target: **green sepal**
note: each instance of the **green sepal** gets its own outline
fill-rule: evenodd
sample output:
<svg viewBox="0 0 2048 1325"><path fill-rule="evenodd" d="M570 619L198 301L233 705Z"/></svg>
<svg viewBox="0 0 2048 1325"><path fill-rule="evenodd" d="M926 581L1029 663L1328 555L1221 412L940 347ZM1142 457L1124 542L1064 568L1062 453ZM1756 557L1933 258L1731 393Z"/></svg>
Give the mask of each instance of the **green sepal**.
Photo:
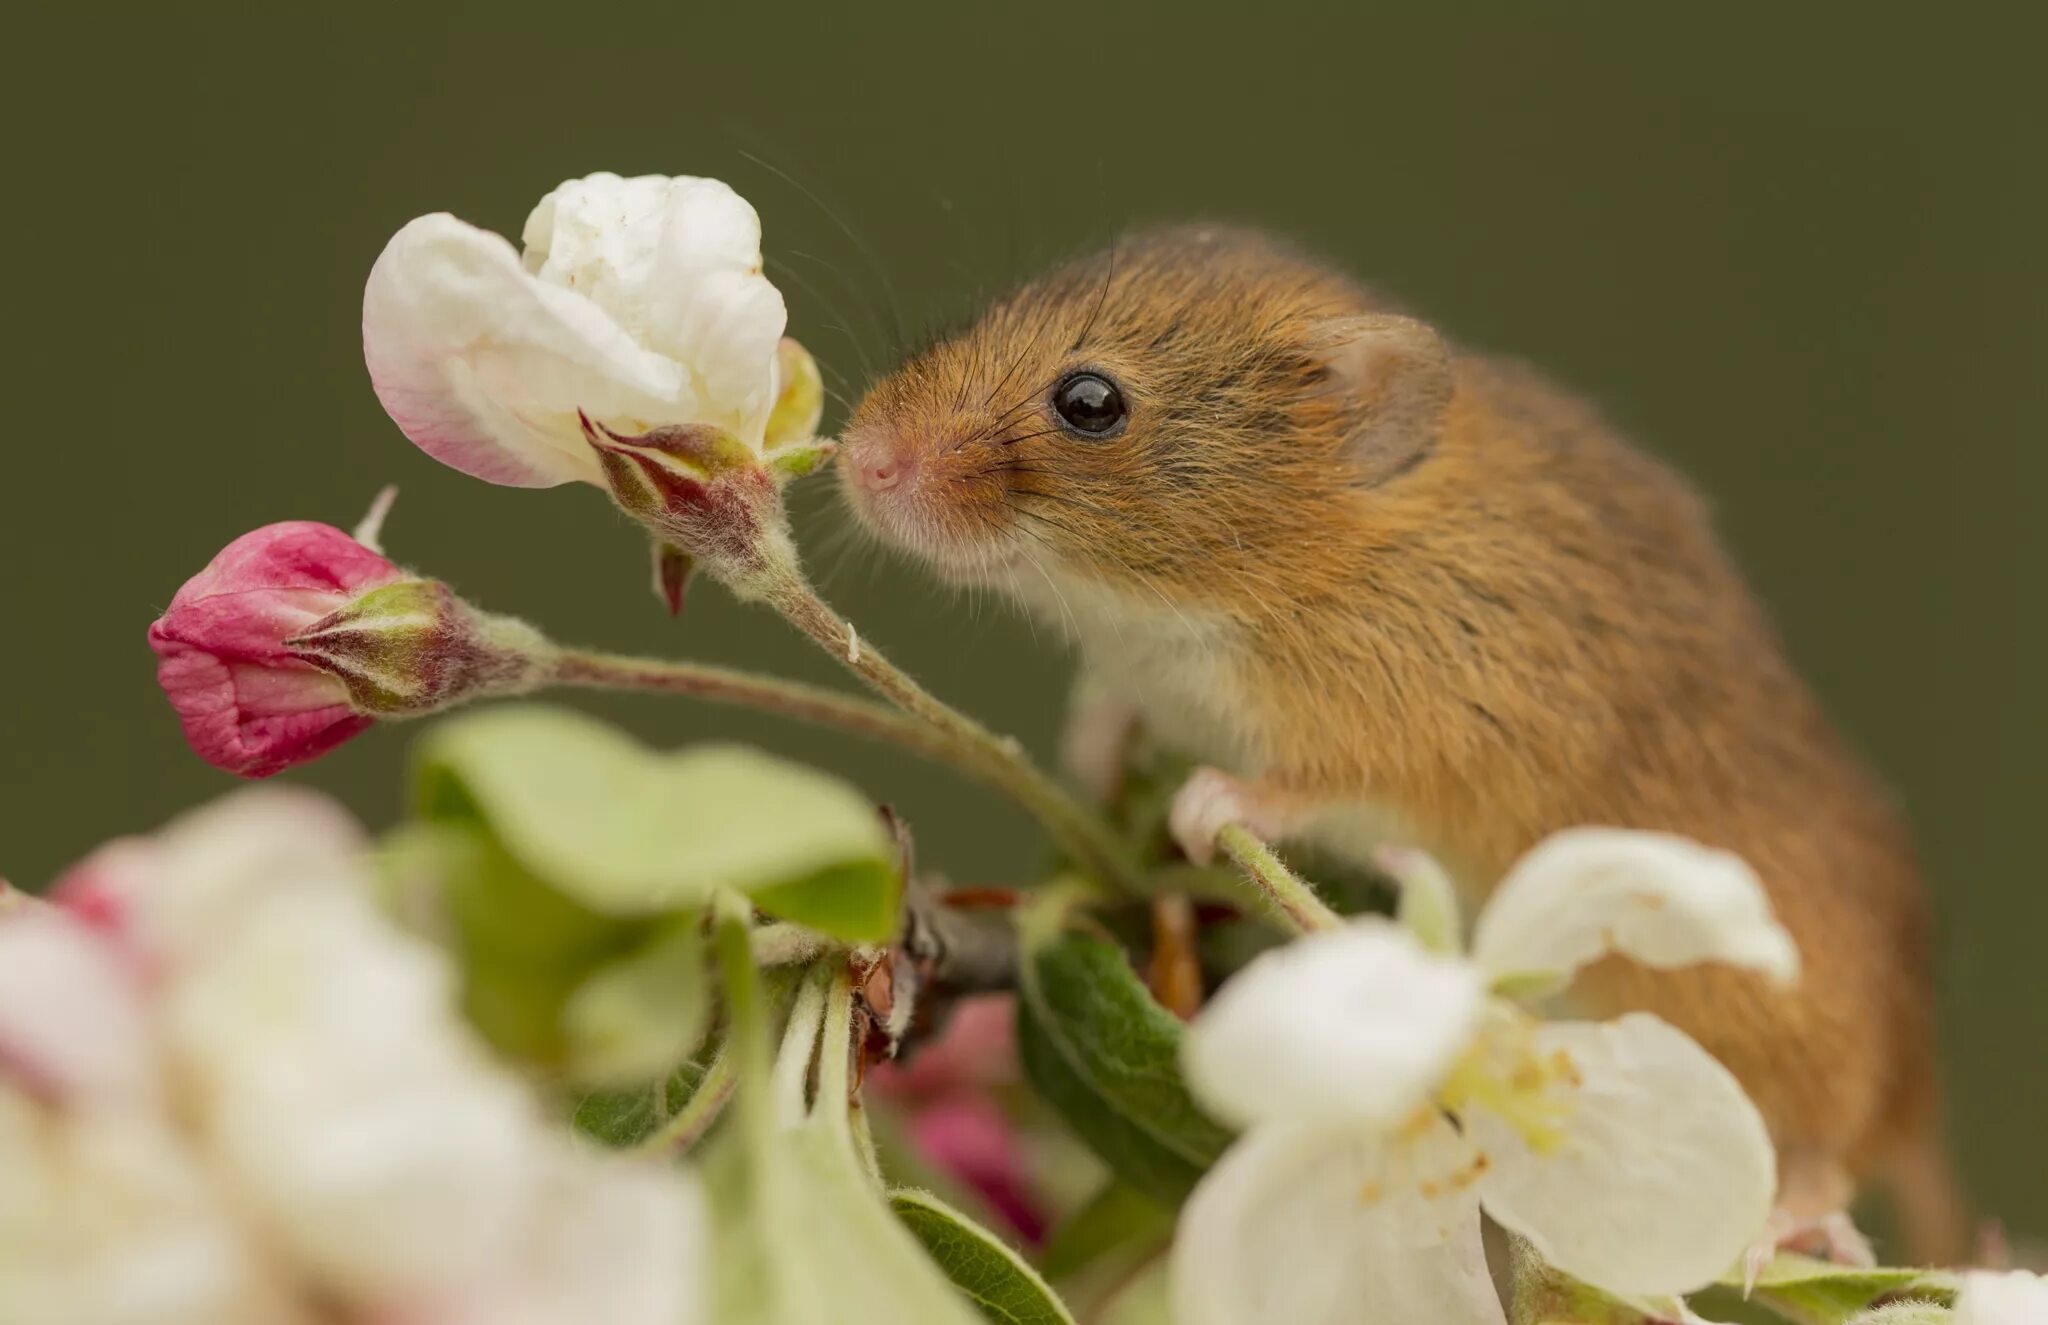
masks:
<svg viewBox="0 0 2048 1325"><path fill-rule="evenodd" d="M836 452L837 443L824 439L815 439L805 442L795 443L769 451L764 458L778 485L807 477L823 468Z"/></svg>
<svg viewBox="0 0 2048 1325"><path fill-rule="evenodd" d="M1922 1298L1942 1306L1951 1305L1958 1287L1953 1275L1916 1268L1845 1266L1798 1255L1780 1254L1760 1271L1750 1295L1752 1300L1804 1325L1842 1325L1884 1301L1904 1297ZM1743 1286L1738 1274L1722 1279L1723 1287L1738 1290Z"/></svg>

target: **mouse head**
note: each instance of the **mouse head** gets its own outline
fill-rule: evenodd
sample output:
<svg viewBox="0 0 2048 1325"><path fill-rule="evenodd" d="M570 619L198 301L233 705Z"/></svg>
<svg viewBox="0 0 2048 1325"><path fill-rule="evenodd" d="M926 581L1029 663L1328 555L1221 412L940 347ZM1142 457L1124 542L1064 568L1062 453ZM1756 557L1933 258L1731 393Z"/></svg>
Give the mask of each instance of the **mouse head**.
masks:
<svg viewBox="0 0 2048 1325"><path fill-rule="evenodd" d="M1320 531L1354 519L1359 496L1395 482L1429 452L1451 385L1444 344L1423 323L1373 310L1365 293L1347 279L1253 233L1191 226L1142 234L1054 271L994 303L970 327L918 354L872 389L849 419L838 464L844 492L866 526L958 582L1017 586L1019 570L1138 591L1155 601L1206 603L1235 585L1310 574Z"/></svg>

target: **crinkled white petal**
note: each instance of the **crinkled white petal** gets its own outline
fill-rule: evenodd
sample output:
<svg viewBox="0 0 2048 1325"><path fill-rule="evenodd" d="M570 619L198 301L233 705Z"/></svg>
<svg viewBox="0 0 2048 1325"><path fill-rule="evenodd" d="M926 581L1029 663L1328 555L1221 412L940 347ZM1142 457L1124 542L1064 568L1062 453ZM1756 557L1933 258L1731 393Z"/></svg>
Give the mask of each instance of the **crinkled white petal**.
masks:
<svg viewBox="0 0 2048 1325"><path fill-rule="evenodd" d="M1978 1271L1963 1274L1961 1291L1955 1309L1955 1325L2048 1325L2048 1278L2025 1271L1995 1273Z"/></svg>
<svg viewBox="0 0 2048 1325"><path fill-rule="evenodd" d="M1652 1015L1632 1014L1610 1023L1557 1023L1535 1031L1538 1053L1568 1055L1578 1085L1569 1091L1563 1145L1553 1153L1536 1153L1503 1121L1479 1108L1464 1116L1467 1134L1489 1158L1480 1193L1492 1217L1527 1238L1546 1262L1597 1287L1622 1296L1690 1293L1725 1273L1763 1230L1775 1192L1775 1155L1762 1119L1731 1074L1691 1039Z"/></svg>
<svg viewBox="0 0 2048 1325"><path fill-rule="evenodd" d="M437 953L383 921L359 888L285 889L254 904L231 943L168 990L167 1031L189 1077L214 1150L281 1243L340 1295L362 1302L462 1279L508 1251L544 1134L519 1083L494 1069L454 1015L449 973Z"/></svg>
<svg viewBox="0 0 2048 1325"><path fill-rule="evenodd" d="M703 1317L699 1301L707 1296L708 1225L702 1195L692 1175L680 1170L572 1148L564 1144L536 1198L528 1225L514 1261L494 1268L484 1280L456 1296L436 1318L439 1325L562 1325L567 1322L603 1322L607 1325L693 1325Z"/></svg>
<svg viewBox="0 0 2048 1325"><path fill-rule="evenodd" d="M1183 1066L1191 1090L1220 1119L1243 1126L1264 1121L1348 1121L1366 1126L1394 1124L1411 1116L1468 1043L1484 998L1479 975L1465 963L1428 954L1406 931L1375 917L1302 938L1261 955L1225 984L1192 1025L1184 1042Z"/></svg>
<svg viewBox="0 0 2048 1325"><path fill-rule="evenodd" d="M10 1082L33 1093L74 1097L99 1105L147 1105L156 1099L155 1056L135 984L115 948L72 918L50 906L18 907L0 918L0 1083Z"/></svg>
<svg viewBox="0 0 2048 1325"><path fill-rule="evenodd" d="M696 418L694 387L680 364L641 345L605 311L578 292L528 275L509 242L442 213L410 221L377 258L364 292L363 327L365 360L377 395L407 438L442 462L489 482L539 488L572 481L602 482L601 470L581 432L578 409L624 432Z"/></svg>
<svg viewBox="0 0 2048 1325"><path fill-rule="evenodd" d="M715 423L758 447L776 392L776 351L787 319L781 295L762 271L760 221L752 206L722 181L706 178L647 176L628 178L602 172L562 184L538 204L524 228L525 266L541 280L574 291L602 308L641 345L683 366L691 378L701 421Z"/></svg>
<svg viewBox="0 0 2048 1325"><path fill-rule="evenodd" d="M157 1116L143 1110L53 1110L39 1107L20 1095L0 1087L0 1297L0 1320L75 1325L289 1325L304 1319L232 1221L227 1202L187 1147Z"/></svg>
<svg viewBox="0 0 2048 1325"><path fill-rule="evenodd" d="M1472 957L1496 982L1520 977L1569 974L1613 950L1662 969L1715 960L1754 968L1782 982L1797 978L1799 956L1791 937L1773 917L1767 896L1753 870L1739 857L1675 835L1630 830L1579 827L1556 833L1537 845L1514 866L1476 922Z"/></svg>
<svg viewBox="0 0 2048 1325"><path fill-rule="evenodd" d="M1244 1325L1248 1322L1285 1322L1289 1325L1357 1325L1361 1322L1427 1322L1431 1325L1501 1325L1505 1318L1485 1265L1469 1146L1440 1118L1425 1130L1392 1139L1370 1128L1278 1125L1257 1128L1242 1138L1204 1178L1182 1210L1171 1260L1173 1318L1177 1325Z"/></svg>

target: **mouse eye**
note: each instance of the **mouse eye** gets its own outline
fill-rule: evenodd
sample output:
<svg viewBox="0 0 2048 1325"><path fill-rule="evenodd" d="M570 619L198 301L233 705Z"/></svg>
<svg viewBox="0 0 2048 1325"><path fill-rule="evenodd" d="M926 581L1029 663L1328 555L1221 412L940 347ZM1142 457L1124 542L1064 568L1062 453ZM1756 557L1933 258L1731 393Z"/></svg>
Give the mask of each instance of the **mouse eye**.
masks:
<svg viewBox="0 0 2048 1325"><path fill-rule="evenodd" d="M1068 431L1091 438L1106 437L1116 432L1128 418L1128 410L1118 387L1107 378L1094 373L1080 372L1066 377L1055 388L1052 395L1053 407Z"/></svg>

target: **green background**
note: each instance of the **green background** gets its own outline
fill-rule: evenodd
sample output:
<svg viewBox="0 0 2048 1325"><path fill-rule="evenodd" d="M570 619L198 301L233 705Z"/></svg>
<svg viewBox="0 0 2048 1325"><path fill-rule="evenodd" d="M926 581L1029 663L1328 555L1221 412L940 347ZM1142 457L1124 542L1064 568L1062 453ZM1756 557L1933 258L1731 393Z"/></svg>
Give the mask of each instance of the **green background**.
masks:
<svg viewBox="0 0 2048 1325"><path fill-rule="evenodd" d="M703 587L676 623L646 593L642 539L590 489L518 492L479 485L418 455L380 413L359 362L359 288L385 237L414 214L442 208L508 233L555 181L597 169L721 175L757 203L796 331L853 391L900 346L968 308L977 293L1134 220L1209 215L1274 225L1370 275L1469 342L1537 359L1701 481L1807 673L1912 809L1939 898L1946 1045L1958 1147L1980 1202L2022 1232L2048 1232L2048 885L2041 864L2043 456L2048 340L2042 24L2028 8L1582 4L1037 6L499 5L77 7L11 18L6 72L7 469L0 483L0 872L33 886L102 836L144 828L229 784L188 754L153 684L143 628L181 582L236 533L284 517L350 523L381 483L404 490L387 535L394 554L566 639L830 675L785 629ZM824 586L861 628L945 695L1048 752L1067 667L1058 650L992 604L948 596L853 537L826 483L800 498L801 534ZM1015 879L1035 856L1032 830L1007 808L912 763L762 718L637 698L592 705L664 744L732 733L846 770L913 816L927 859L966 881ZM382 821L395 811L407 733L381 730L299 774Z"/></svg>

